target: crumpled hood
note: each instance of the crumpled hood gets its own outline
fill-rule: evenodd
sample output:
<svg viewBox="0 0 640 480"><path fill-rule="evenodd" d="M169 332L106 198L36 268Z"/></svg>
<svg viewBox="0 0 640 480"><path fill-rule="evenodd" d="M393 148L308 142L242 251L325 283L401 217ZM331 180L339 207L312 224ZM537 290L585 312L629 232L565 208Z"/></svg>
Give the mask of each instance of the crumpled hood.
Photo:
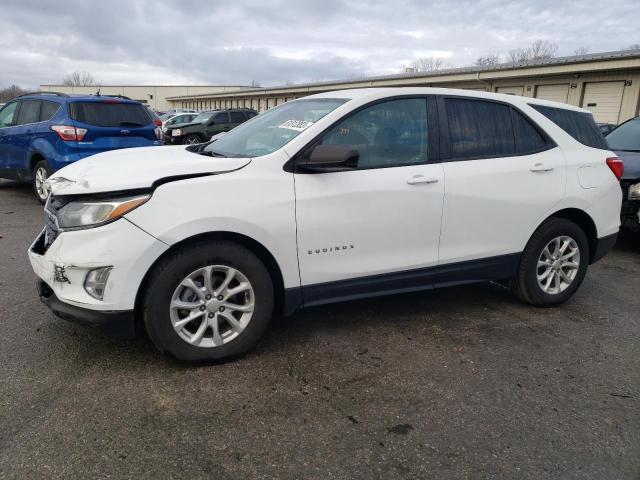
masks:
<svg viewBox="0 0 640 480"><path fill-rule="evenodd" d="M615 151L617 155L621 158L624 164L624 172L622 180L633 180L640 179L640 152Z"/></svg>
<svg viewBox="0 0 640 480"><path fill-rule="evenodd" d="M74 163L60 170L50 177L49 181L53 195L69 195L86 194L149 188L156 182L167 177L185 176L201 174L222 173L239 169L251 163L251 158L225 158L205 156L187 151L185 146L168 146L166 147L154 147L132 148L111 151L94 155Z"/></svg>

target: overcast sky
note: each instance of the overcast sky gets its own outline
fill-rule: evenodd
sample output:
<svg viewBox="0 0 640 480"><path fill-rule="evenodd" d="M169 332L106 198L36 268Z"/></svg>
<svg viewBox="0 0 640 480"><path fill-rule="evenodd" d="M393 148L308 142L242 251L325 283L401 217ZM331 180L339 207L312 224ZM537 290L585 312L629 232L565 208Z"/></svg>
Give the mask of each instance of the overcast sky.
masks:
<svg viewBox="0 0 640 480"><path fill-rule="evenodd" d="M417 56L440 56L453 66L468 66L480 55L506 52L511 49L526 46L537 38L557 43L560 55L571 55L577 47L586 47L592 52L616 50L640 41L640 0L592 0L570 1L555 0L399 1L349 0L294 1L191 0L187 2L160 0L66 0L62 2L25 0L0 0L0 87L15 83L24 87L60 82L63 76L76 70L87 71L104 84L248 84L254 80L266 85L359 77L365 75L398 73Z"/></svg>

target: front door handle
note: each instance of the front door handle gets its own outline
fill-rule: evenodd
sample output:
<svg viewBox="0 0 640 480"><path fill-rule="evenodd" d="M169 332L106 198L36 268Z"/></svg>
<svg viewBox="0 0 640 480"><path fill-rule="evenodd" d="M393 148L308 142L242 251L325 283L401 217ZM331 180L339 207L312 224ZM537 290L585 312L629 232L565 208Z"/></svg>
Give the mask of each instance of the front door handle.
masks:
<svg viewBox="0 0 640 480"><path fill-rule="evenodd" d="M530 171L533 172L544 172L551 171L555 168L554 167L543 163L537 163L530 167Z"/></svg>
<svg viewBox="0 0 640 480"><path fill-rule="evenodd" d="M410 178L407 180L407 184L411 185L420 184L428 184L437 183L440 179L436 177L426 177L423 175L414 175L414 176Z"/></svg>

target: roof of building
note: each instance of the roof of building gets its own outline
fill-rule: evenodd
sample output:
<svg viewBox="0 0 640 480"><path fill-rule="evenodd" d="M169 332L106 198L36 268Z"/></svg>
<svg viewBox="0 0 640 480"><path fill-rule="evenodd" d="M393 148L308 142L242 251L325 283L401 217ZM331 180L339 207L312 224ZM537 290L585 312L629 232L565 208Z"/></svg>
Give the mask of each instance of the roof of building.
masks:
<svg viewBox="0 0 640 480"><path fill-rule="evenodd" d="M354 78L287 85L280 85L255 89L255 93L277 90L292 90L333 85L351 84L420 78L434 78L454 75L487 73L491 72L514 71L532 68L569 65L617 60L640 59L640 49L635 50L626 50L541 59L503 63L486 66L475 66L461 67L424 72L414 72L382 75L358 78ZM187 98L201 98L209 96L222 96L236 93L232 91L187 95L168 97L169 100L177 100ZM246 90L238 93L249 94Z"/></svg>

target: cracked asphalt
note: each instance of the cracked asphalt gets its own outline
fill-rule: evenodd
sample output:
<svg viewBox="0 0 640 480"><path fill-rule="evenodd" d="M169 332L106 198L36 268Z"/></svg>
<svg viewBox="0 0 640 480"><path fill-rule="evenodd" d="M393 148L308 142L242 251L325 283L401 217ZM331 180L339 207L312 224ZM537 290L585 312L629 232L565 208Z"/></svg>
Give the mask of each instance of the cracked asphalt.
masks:
<svg viewBox="0 0 640 480"><path fill-rule="evenodd" d="M125 342L54 318L38 300L25 250L42 227L42 212L28 188L0 182L0 478L41 478L386 479L399 478L640 479L640 238L626 236L604 260L591 267L582 287L571 301L560 308L538 309L519 303L500 287L488 283L316 308L274 322L257 348L242 359L215 366L191 368L158 354L146 338Z"/></svg>

